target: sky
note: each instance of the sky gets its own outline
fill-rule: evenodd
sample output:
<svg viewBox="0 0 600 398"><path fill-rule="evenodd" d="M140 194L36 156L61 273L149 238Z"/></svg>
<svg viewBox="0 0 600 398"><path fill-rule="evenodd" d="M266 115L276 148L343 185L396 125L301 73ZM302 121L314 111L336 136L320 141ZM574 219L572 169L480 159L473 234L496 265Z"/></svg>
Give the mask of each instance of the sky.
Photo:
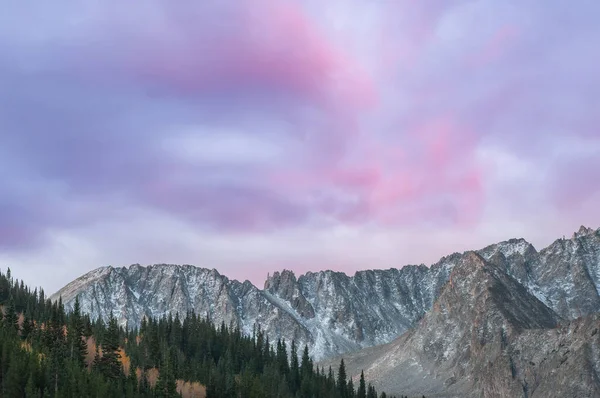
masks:
<svg viewBox="0 0 600 398"><path fill-rule="evenodd" d="M125 2L110 0L31 2L8 0L0 16L0 268L11 267L14 276L51 293L78 276L99 266L160 263L195 264L262 287L267 273L286 268L299 273L331 268L352 275L357 270L436 262L441 256L521 236L540 248L584 225L600 228L600 34L598 1L528 0L233 0Z"/></svg>

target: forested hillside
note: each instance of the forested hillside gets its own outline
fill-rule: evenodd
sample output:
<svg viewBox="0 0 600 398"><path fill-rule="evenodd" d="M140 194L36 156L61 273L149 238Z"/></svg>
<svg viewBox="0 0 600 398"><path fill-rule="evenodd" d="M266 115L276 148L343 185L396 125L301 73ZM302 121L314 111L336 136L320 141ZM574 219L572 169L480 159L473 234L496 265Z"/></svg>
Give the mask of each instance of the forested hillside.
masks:
<svg viewBox="0 0 600 398"><path fill-rule="evenodd" d="M251 336L244 336L238 329L229 329L224 323L217 327L208 319L189 313L181 318L177 315L155 319L145 319L139 329L125 330L119 327L114 316L106 324L100 320L96 321L81 313L78 301L72 313L66 313L60 300L54 303L46 298L43 290L32 290L11 276L9 268L6 274L0 272L0 304L3 308L0 323L0 395L4 397L175 397L179 396L236 397L296 397L377 398L378 394L362 377L354 383L347 377L343 360L336 372L313 365L306 346L301 349L294 342L278 341L273 345L258 327Z"/></svg>

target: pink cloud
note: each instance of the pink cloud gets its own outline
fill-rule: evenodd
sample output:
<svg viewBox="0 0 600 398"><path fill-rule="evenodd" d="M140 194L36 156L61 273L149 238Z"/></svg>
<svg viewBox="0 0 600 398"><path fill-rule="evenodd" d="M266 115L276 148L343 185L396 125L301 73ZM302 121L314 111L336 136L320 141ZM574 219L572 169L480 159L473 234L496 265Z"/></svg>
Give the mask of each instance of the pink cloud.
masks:
<svg viewBox="0 0 600 398"><path fill-rule="evenodd" d="M230 94L255 101L266 95L276 99L278 95L287 100L306 102L328 112L339 112L367 107L376 102L377 93L370 78L356 60L331 41L306 14L298 3L269 0L245 0L232 6L198 6L189 14L199 19L181 17L165 6L160 11L167 15L164 29L141 27L141 33L124 23L116 26L120 41L124 42L127 65L122 65L136 78L144 79L147 83L193 96Z"/></svg>
<svg viewBox="0 0 600 398"><path fill-rule="evenodd" d="M362 137L368 141L357 141L354 146L366 148L350 161L343 163L332 163L308 170L276 172L273 176L274 185L300 196L310 193L320 198L318 210L345 223L375 222L384 225L410 224L437 217L431 213L454 213L452 221L460 223L471 222L477 218L483 204L481 177L484 170L476 162L473 155L477 142L477 137L470 129L456 121L454 115L442 115L438 117L421 121L414 120L412 127L398 134L404 138L405 149L398 143L388 142L386 146L371 137Z"/></svg>

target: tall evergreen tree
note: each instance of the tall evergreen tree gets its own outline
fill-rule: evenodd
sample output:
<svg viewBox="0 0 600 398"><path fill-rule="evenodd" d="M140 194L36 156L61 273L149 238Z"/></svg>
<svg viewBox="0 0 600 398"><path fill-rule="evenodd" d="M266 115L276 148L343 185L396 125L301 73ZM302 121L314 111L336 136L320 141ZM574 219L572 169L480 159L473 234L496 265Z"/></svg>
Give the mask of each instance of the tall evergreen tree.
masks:
<svg viewBox="0 0 600 398"><path fill-rule="evenodd" d="M155 393L157 398L174 398L179 396L176 390L176 382L172 367L168 358L164 362L164 366L162 366L159 375L155 388Z"/></svg>
<svg viewBox="0 0 600 398"><path fill-rule="evenodd" d="M369 383L367 393L367 398L377 398L377 393L375 387L373 386Z"/></svg>
<svg viewBox="0 0 600 398"><path fill-rule="evenodd" d="M23 319L23 323L21 329L21 336L23 340L27 340L31 337L30 336L34 329L34 325L33 320L31 316L31 311L27 310L24 315Z"/></svg>
<svg viewBox="0 0 600 398"><path fill-rule="evenodd" d="M24 395L24 387L27 379L27 375L24 371L26 366L25 359L22 355L19 355L18 348L14 346L10 355L10 365L7 370L5 384L5 397L20 397Z"/></svg>
<svg viewBox="0 0 600 398"><path fill-rule="evenodd" d="M348 393L347 378L345 364L343 359L342 357L339 367L337 377L337 383L336 383L338 391L340 398L349 398Z"/></svg>
<svg viewBox="0 0 600 398"><path fill-rule="evenodd" d="M361 371L360 379L359 383L359 387L357 391L357 398L367 398L367 392L365 380L363 371Z"/></svg>
<svg viewBox="0 0 600 398"><path fill-rule="evenodd" d="M352 379L351 376L348 380L347 387L347 397L352 398L356 397L355 396L355 393L354 384Z"/></svg>
<svg viewBox="0 0 600 398"><path fill-rule="evenodd" d="M300 371L303 378L307 377L311 377L313 373L313 362L309 355L309 350L307 345L305 345L303 351L303 353L301 363L301 367Z"/></svg>
<svg viewBox="0 0 600 398"><path fill-rule="evenodd" d="M4 326L12 331L16 331L19 329L18 322L18 316L16 312L14 300L11 294L5 310L4 321Z"/></svg>
<svg viewBox="0 0 600 398"><path fill-rule="evenodd" d="M287 354L287 346L285 340L279 339L277 343L276 359L279 366L279 371L283 374L289 374L289 364Z"/></svg>
<svg viewBox="0 0 600 398"><path fill-rule="evenodd" d="M290 388L292 393L296 393L300 388L301 377L297 350L295 340L292 340L291 344L290 355L291 356L290 361L291 362L290 367L290 374L289 378L290 384Z"/></svg>
<svg viewBox="0 0 600 398"><path fill-rule="evenodd" d="M68 340L70 356L71 360L76 361L79 365L84 366L86 357L88 352L86 343L84 339L85 328L81 312L79 298L78 295L75 299L73 310L70 315L70 320L68 330Z"/></svg>
<svg viewBox="0 0 600 398"><path fill-rule="evenodd" d="M99 360L99 367L104 376L117 381L123 377L123 369L119 360L121 357L119 351L119 329L116 318L111 312L106 331L103 336L101 348L102 354Z"/></svg>

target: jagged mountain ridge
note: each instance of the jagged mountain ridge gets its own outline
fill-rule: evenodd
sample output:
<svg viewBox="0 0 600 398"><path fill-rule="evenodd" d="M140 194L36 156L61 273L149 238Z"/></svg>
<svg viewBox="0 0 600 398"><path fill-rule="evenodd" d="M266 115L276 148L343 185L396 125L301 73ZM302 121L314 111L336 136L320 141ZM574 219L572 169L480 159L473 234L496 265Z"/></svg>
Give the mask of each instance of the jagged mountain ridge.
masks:
<svg viewBox="0 0 600 398"><path fill-rule="evenodd" d="M309 272L296 278L293 272L284 270L269 277L262 291L250 283L231 280L215 271L191 266L157 265L146 267L135 265L125 268L104 267L90 272L70 283L54 295L53 300L61 296L68 310L78 294L84 310L94 317L107 317L111 310L122 323L138 324L144 315L159 316L172 312L183 314L191 310L203 315L208 314L215 322L238 326L249 334L256 323L273 338L295 339L301 344L308 344L314 358L321 359L388 342L412 327L430 310L454 268L466 254L455 253L442 259L431 267L410 265L399 269L361 271L351 277L334 271ZM600 273L600 231L583 228L569 240L561 239L539 252L523 239L510 240L486 247L478 252L485 259L491 259L561 317L568 319L600 310L598 282Z"/></svg>
<svg viewBox="0 0 600 398"><path fill-rule="evenodd" d="M414 328L390 343L345 356L348 372L355 376L364 369L366 377L389 393L441 397L600 397L600 380L597 375L600 368L600 314L593 314L570 322L564 320L509 274L502 256L492 256L489 261L474 252L465 256L455 268L432 309ZM328 364L338 363L337 357Z"/></svg>
<svg viewBox="0 0 600 398"><path fill-rule="evenodd" d="M493 258L503 266L506 272L522 284L533 294L565 319L573 319L600 311L600 229L594 230L583 226L568 239L558 239L549 246L537 252L534 247L523 239L515 239L489 246L478 252L488 261Z"/></svg>
<svg viewBox="0 0 600 398"><path fill-rule="evenodd" d="M145 267L138 265L118 268L108 267L99 268L75 280L53 295L52 299L62 298L66 308L71 310L75 297L79 296L83 311L90 313L92 317L108 317L111 312L124 324L133 325L140 323L144 315L159 316L177 312L181 314L192 311L203 316L207 315L215 322L238 327L250 334L256 323L273 338L283 337L288 340L295 339L301 344L308 344L314 357L321 358L387 342L410 327L430 308L437 293L447 278L455 255L430 268L423 266L411 266L401 269L362 271L351 277L339 272L327 271L306 274L297 279L293 272L285 270L269 277L262 291L247 281L242 283L227 278L216 271L185 265L157 265Z"/></svg>

